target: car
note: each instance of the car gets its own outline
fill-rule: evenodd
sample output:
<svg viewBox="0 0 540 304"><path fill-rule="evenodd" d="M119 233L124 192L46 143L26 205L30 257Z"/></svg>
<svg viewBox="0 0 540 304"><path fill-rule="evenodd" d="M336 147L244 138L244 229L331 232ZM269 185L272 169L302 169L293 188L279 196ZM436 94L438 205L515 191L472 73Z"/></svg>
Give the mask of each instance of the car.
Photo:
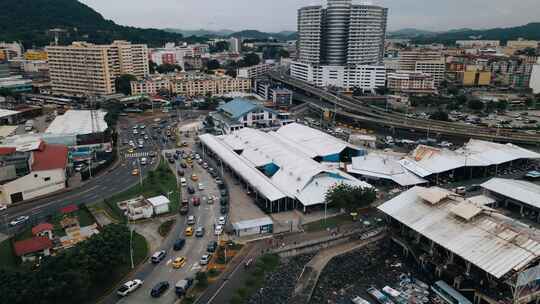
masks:
<svg viewBox="0 0 540 304"><path fill-rule="evenodd" d="M208 244L207 248L207 252L212 253L216 251L218 245L216 241L212 241Z"/></svg>
<svg viewBox="0 0 540 304"><path fill-rule="evenodd" d="M166 256L166 251L162 250L154 253L151 258L151 262L154 264L157 264L161 262Z"/></svg>
<svg viewBox="0 0 540 304"><path fill-rule="evenodd" d="M182 267L186 264L186 258L184 257L178 257L174 259L172 263L172 266L174 269L178 269Z"/></svg>
<svg viewBox="0 0 540 304"><path fill-rule="evenodd" d="M156 157L157 155L158 154L154 151L150 151L152 152L149 152L149 156L152 157Z"/></svg>
<svg viewBox="0 0 540 304"><path fill-rule="evenodd" d="M205 161L202 165L202 166L204 169L208 169L208 165Z"/></svg>
<svg viewBox="0 0 540 304"><path fill-rule="evenodd" d="M189 194L194 194L195 193L195 189L191 186L188 186L187 189Z"/></svg>
<svg viewBox="0 0 540 304"><path fill-rule="evenodd" d="M133 177L134 176L138 176L140 173L138 169L133 169L132 172Z"/></svg>
<svg viewBox="0 0 540 304"><path fill-rule="evenodd" d="M145 165L147 164L148 160L146 157L144 157L140 159L140 164L144 166Z"/></svg>
<svg viewBox="0 0 540 304"><path fill-rule="evenodd" d="M117 295L123 297L124 297L131 293L140 287L143 283L143 281L139 279L134 279L123 284L117 291Z"/></svg>
<svg viewBox="0 0 540 304"><path fill-rule="evenodd" d="M179 238L181 239L176 240L173 246L173 249L176 251L182 250L185 245L186 241L184 238Z"/></svg>
<svg viewBox="0 0 540 304"><path fill-rule="evenodd" d="M225 225L226 221L226 217L224 216L222 216L217 219L217 224L220 225Z"/></svg>
<svg viewBox="0 0 540 304"><path fill-rule="evenodd" d="M195 232L195 236L201 238L199 237L203 237L205 232L205 228L201 226L197 227L197 228Z"/></svg>
<svg viewBox="0 0 540 304"><path fill-rule="evenodd" d="M182 162L180 166L185 169L186 167L187 169L187 164L184 162Z"/></svg>
<svg viewBox="0 0 540 304"><path fill-rule="evenodd" d="M139 143L138 148L142 149L143 147L144 149L144 144Z"/></svg>
<svg viewBox="0 0 540 304"><path fill-rule="evenodd" d="M228 207L226 206L222 206L220 209L220 213L225 215L226 214L228 213Z"/></svg>
<svg viewBox="0 0 540 304"><path fill-rule="evenodd" d="M132 148L128 149L127 152L131 154L134 153L134 149Z"/></svg>
<svg viewBox="0 0 540 304"><path fill-rule="evenodd" d="M228 195L228 191L226 189L222 189L220 192L220 195L223 197L227 197Z"/></svg>
<svg viewBox="0 0 540 304"><path fill-rule="evenodd" d="M211 258L211 255L207 254L206 254L202 256L199 262L199 263L201 266L208 265L209 262Z"/></svg>
<svg viewBox="0 0 540 304"><path fill-rule="evenodd" d="M203 164L203 160L199 158L198 160L197 158L197 163L201 165Z"/></svg>
<svg viewBox="0 0 540 304"><path fill-rule="evenodd" d="M145 140L149 140L149 136L147 135L145 135L144 138Z"/></svg>
<svg viewBox="0 0 540 304"><path fill-rule="evenodd" d="M189 227L186 227L185 231L185 235L188 236L192 236L193 234L193 228L191 226L187 226Z"/></svg>
<svg viewBox="0 0 540 304"><path fill-rule="evenodd" d="M20 216L12 220L9 224L12 227L22 224L28 221L30 217L28 216Z"/></svg>
<svg viewBox="0 0 540 304"><path fill-rule="evenodd" d="M187 215L189 212L189 205L185 205L181 207L179 213L182 215Z"/></svg>
<svg viewBox="0 0 540 304"><path fill-rule="evenodd" d="M179 155L183 154L183 151L181 150L177 150L174 152L178 155Z"/></svg>
<svg viewBox="0 0 540 304"><path fill-rule="evenodd" d="M222 206L226 206L228 205L228 201L226 197L221 197L220 201L220 205Z"/></svg>
<svg viewBox="0 0 540 304"><path fill-rule="evenodd" d="M181 170L178 170L177 172L179 176L183 177L184 175L185 177L185 172Z"/></svg>
<svg viewBox="0 0 540 304"><path fill-rule="evenodd" d="M187 225L195 225L195 216L191 215L189 217L188 215L187 221Z"/></svg>
<svg viewBox="0 0 540 304"><path fill-rule="evenodd" d="M199 206L200 204L200 199L198 197L194 196L193 198L192 196L192 202L193 206Z"/></svg>
<svg viewBox="0 0 540 304"><path fill-rule="evenodd" d="M168 162L171 164L174 164L175 162L176 161L172 158L168 158Z"/></svg>
<svg viewBox="0 0 540 304"><path fill-rule="evenodd" d="M175 160L178 160L179 158L178 154L174 154L173 157Z"/></svg>
<svg viewBox="0 0 540 304"><path fill-rule="evenodd" d="M151 296L155 298L157 298L161 296L162 294L166 292L166 291L169 287L170 286L168 282L165 281L157 283L152 289L151 292Z"/></svg>
<svg viewBox="0 0 540 304"><path fill-rule="evenodd" d="M172 155L170 152L166 152L165 155L165 157L169 159L170 157L171 159Z"/></svg>
<svg viewBox="0 0 540 304"><path fill-rule="evenodd" d="M454 192L459 195L464 195L466 191L466 187L460 186L462 187L458 187L454 189Z"/></svg>
<svg viewBox="0 0 540 304"><path fill-rule="evenodd" d="M196 174L192 174L191 176L191 180L194 181L198 181L199 178L198 177Z"/></svg>
<svg viewBox="0 0 540 304"><path fill-rule="evenodd" d="M207 202L208 204L212 204L218 199L214 196L210 195L208 198Z"/></svg>
<svg viewBox="0 0 540 304"><path fill-rule="evenodd" d="M205 190L205 187L203 183L199 183L198 186L198 190L201 191Z"/></svg>
<svg viewBox="0 0 540 304"><path fill-rule="evenodd" d="M188 278L178 281L176 285L175 286L175 292L179 298L186 294L188 290L193 284L193 278L189 278L188 276Z"/></svg>
<svg viewBox="0 0 540 304"><path fill-rule="evenodd" d="M222 234L223 232L223 227L222 225L218 225L215 227L214 234L214 235L218 236Z"/></svg>
<svg viewBox="0 0 540 304"><path fill-rule="evenodd" d="M0 205L0 211L3 211L7 209L7 205L1 204Z"/></svg>

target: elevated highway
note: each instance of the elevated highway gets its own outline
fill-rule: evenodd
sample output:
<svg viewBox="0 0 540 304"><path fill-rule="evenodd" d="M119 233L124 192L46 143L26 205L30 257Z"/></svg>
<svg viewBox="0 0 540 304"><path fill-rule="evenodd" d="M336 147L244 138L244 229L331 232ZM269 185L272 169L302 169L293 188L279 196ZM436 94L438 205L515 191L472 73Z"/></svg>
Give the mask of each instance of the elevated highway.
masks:
<svg viewBox="0 0 540 304"><path fill-rule="evenodd" d="M498 128L480 127L472 125L465 125L458 123L437 121L435 120L411 118L399 113L390 113L378 107L371 105L367 105L363 102L352 97L341 95L337 95L333 93L313 86L307 83L290 77L284 74L273 72L268 75L274 80L285 84L295 89L303 91L317 97L319 100L308 98L300 98L314 108L324 111L329 111L341 116L357 121L376 124L385 127L412 130L423 132L432 133L456 137L480 139L501 142L507 142L521 144L540 145L540 135L536 134L529 134L519 130Z"/></svg>

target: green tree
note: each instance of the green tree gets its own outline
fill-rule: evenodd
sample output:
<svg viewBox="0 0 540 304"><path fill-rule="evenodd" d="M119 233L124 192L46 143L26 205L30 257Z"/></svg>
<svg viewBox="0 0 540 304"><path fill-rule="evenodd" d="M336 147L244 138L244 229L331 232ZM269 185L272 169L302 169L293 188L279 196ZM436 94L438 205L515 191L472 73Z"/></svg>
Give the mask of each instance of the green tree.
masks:
<svg viewBox="0 0 540 304"><path fill-rule="evenodd" d="M503 111L507 110L508 106L508 102L505 100L499 100L497 103L497 108L499 111Z"/></svg>
<svg viewBox="0 0 540 304"><path fill-rule="evenodd" d="M209 60L207 64L207 69L209 70L213 70L221 68L221 66L220 61L212 59L214 60Z"/></svg>
<svg viewBox="0 0 540 304"><path fill-rule="evenodd" d="M117 92L122 93L126 95L131 95L131 81L133 81L137 80L136 76L129 74L124 74L122 75L121 75L115 79L115 87Z"/></svg>
<svg viewBox="0 0 540 304"><path fill-rule="evenodd" d="M208 285L208 277L206 273L207 272L197 272L195 279L196 279L196 286L200 288L206 288Z"/></svg>
<svg viewBox="0 0 540 304"><path fill-rule="evenodd" d="M484 103L481 101L477 99L473 99L469 101L468 104L469 109L470 109L474 111L480 111L484 109Z"/></svg>
<svg viewBox="0 0 540 304"><path fill-rule="evenodd" d="M210 53L218 53L226 51L229 49L229 43L226 41L220 41L216 43L212 45L211 44L209 49Z"/></svg>
<svg viewBox="0 0 540 304"><path fill-rule="evenodd" d="M280 49L279 52L279 57L284 58L290 58L290 54L288 50L284 49Z"/></svg>
<svg viewBox="0 0 540 304"><path fill-rule="evenodd" d="M241 66L243 67L247 67L257 65L261 62L260 58L257 54L253 53L249 53L245 55L241 61Z"/></svg>
<svg viewBox="0 0 540 304"><path fill-rule="evenodd" d="M150 74L153 74L157 72L157 69L158 65L154 62L150 60L149 63L149 70Z"/></svg>
<svg viewBox="0 0 540 304"><path fill-rule="evenodd" d="M374 189L370 188L363 188L359 186L353 186L343 183L341 183L327 191L325 197L326 201L330 206L344 209L350 212L354 211L360 208L369 206L376 198L376 194Z"/></svg>
<svg viewBox="0 0 540 304"><path fill-rule="evenodd" d="M447 112L442 110L443 109L438 109L438 110L430 115L430 119L441 121L449 121L449 116Z"/></svg>
<svg viewBox="0 0 540 304"><path fill-rule="evenodd" d="M157 72L162 74L174 72L178 72L182 71L182 67L178 65L174 64L172 64L164 63L164 64L157 66L156 70Z"/></svg>

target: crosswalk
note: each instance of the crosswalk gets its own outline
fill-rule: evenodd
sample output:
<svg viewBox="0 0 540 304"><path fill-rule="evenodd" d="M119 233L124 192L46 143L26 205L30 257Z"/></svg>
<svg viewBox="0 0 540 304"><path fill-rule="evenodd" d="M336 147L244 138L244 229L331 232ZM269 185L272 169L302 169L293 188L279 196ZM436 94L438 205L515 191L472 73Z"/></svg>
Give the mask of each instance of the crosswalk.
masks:
<svg viewBox="0 0 540 304"><path fill-rule="evenodd" d="M134 158L147 157L149 156L149 152L140 152L136 153L127 153L125 154L125 158Z"/></svg>

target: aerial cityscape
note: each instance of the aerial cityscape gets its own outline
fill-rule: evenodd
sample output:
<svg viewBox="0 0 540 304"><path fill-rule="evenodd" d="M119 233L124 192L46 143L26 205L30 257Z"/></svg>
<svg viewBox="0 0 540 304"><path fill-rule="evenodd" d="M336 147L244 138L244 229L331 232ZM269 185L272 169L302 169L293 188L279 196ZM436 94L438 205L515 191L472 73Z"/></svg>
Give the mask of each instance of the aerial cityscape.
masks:
<svg viewBox="0 0 540 304"><path fill-rule="evenodd" d="M99 0L2 0L0 22L0 304L144 304L525 304L540 303L540 19L540 2L525 0L519 3L489 1L459 3L332 0L256 2L176 1L123 3Z"/></svg>

